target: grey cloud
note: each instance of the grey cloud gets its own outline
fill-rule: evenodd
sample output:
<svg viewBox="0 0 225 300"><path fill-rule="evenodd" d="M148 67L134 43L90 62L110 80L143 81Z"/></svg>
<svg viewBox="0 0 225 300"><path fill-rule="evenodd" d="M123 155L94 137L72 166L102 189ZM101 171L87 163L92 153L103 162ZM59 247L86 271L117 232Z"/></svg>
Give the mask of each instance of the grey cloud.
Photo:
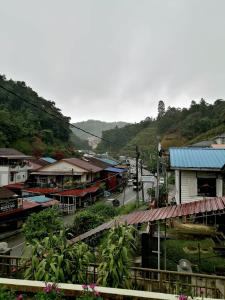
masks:
<svg viewBox="0 0 225 300"><path fill-rule="evenodd" d="M224 16L225 2L221 0L146 0L116 0L112 1L100 0L61 1L49 0L33 1L27 0L11 1L1 3L0 20L2 45L0 58L1 72L16 80L23 80L44 97L54 100L64 113L71 116L73 121L91 118L109 120L139 121L149 115L156 115L158 99L163 99L167 105L187 106L192 99L199 99L203 96L209 101L224 97L225 88L224 84L225 74L224 46L225 42L225 21Z"/></svg>

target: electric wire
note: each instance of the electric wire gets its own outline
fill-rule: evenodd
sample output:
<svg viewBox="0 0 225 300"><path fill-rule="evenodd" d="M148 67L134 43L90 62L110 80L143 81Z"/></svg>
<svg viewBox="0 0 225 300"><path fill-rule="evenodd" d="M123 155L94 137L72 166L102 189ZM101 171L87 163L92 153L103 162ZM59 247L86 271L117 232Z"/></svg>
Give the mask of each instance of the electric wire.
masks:
<svg viewBox="0 0 225 300"><path fill-rule="evenodd" d="M68 122L64 119L59 116L56 115L48 111L42 107L42 108L16 93L5 87L0 84L0 88L13 95L17 97L24 102L30 105L43 112L44 112L52 117L53 117L65 123L70 126L75 128L85 133L95 137L104 141L110 144L112 144L112 142L101 137L92 133L77 126L69 122Z"/></svg>

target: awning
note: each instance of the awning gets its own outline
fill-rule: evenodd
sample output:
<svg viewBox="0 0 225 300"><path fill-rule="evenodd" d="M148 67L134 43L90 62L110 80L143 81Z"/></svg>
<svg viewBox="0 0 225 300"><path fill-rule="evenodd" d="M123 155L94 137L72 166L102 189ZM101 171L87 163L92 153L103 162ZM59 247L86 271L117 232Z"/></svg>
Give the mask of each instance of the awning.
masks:
<svg viewBox="0 0 225 300"><path fill-rule="evenodd" d="M23 192L34 194L52 194L58 192L59 189L57 188L44 188L34 187L36 188L32 188L24 189Z"/></svg>
<svg viewBox="0 0 225 300"><path fill-rule="evenodd" d="M99 187L97 186L93 186L83 189L74 189L63 191L56 193L54 194L58 195L63 196L79 197L83 197L88 194L90 193L94 193L99 190Z"/></svg>

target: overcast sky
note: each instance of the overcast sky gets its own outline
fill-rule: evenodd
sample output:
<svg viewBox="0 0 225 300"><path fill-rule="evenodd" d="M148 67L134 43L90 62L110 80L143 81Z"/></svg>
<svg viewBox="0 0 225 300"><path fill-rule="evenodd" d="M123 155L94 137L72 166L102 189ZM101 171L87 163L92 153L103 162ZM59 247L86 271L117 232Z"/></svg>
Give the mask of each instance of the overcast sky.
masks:
<svg viewBox="0 0 225 300"><path fill-rule="evenodd" d="M6 0L0 0L0 36L0 73L15 80L24 81L44 98L55 101L57 106L74 122L92 118L109 121L121 120L131 122L137 122L148 116L156 116L158 100L163 100L167 106L189 106L192 99L198 100L202 97L211 102L219 98L225 98L225 0L219 0L80 0Z"/></svg>

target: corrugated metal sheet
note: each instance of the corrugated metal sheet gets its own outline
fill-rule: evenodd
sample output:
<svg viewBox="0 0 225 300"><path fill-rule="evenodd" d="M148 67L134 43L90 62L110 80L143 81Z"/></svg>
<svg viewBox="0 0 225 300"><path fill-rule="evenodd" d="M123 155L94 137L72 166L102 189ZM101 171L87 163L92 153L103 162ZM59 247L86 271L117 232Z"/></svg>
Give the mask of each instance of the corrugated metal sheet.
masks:
<svg viewBox="0 0 225 300"><path fill-rule="evenodd" d="M41 160L46 161L46 162L52 164L50 163L55 163L56 161L56 160L50 157L41 157Z"/></svg>
<svg viewBox="0 0 225 300"><path fill-rule="evenodd" d="M127 171L124 169L117 168L113 167L109 167L105 169L105 171L117 173L122 173Z"/></svg>
<svg viewBox="0 0 225 300"><path fill-rule="evenodd" d="M89 187L85 189L73 189L59 192L55 195L66 196L70 196L83 197L87 194L90 193L94 193L100 188L97 186L93 186Z"/></svg>
<svg viewBox="0 0 225 300"><path fill-rule="evenodd" d="M26 200L38 203L42 203L47 202L52 200L52 198L49 198L44 195L38 195L40 196L36 196L26 197Z"/></svg>
<svg viewBox="0 0 225 300"><path fill-rule="evenodd" d="M158 221L185 216L198 215L196 214L203 213L217 212L224 213L225 211L225 197L220 198L210 198L203 200L177 205L159 208L146 211L140 211L119 217L119 218L108 222L101 225L83 234L71 240L71 243L74 243L80 240L83 240L95 234L108 229L112 227L116 224L122 224L135 225L133 224L152 222Z"/></svg>
<svg viewBox="0 0 225 300"><path fill-rule="evenodd" d="M119 164L117 161L111 159L103 158L96 158L98 159L108 164L108 165L115 166Z"/></svg>
<svg viewBox="0 0 225 300"><path fill-rule="evenodd" d="M35 194L35 193L38 194L53 194L57 192L58 192L59 189L57 188L42 188L36 187L34 188L29 188L22 190L25 192Z"/></svg>
<svg viewBox="0 0 225 300"><path fill-rule="evenodd" d="M216 169L220 170L225 164L225 149L202 148L171 148L169 149L170 157L170 165L172 169L189 169Z"/></svg>
<svg viewBox="0 0 225 300"><path fill-rule="evenodd" d="M103 169L87 161L82 160L77 158L70 158L66 159L63 159L63 161L65 161L81 168L88 171L95 173L99 172Z"/></svg>

